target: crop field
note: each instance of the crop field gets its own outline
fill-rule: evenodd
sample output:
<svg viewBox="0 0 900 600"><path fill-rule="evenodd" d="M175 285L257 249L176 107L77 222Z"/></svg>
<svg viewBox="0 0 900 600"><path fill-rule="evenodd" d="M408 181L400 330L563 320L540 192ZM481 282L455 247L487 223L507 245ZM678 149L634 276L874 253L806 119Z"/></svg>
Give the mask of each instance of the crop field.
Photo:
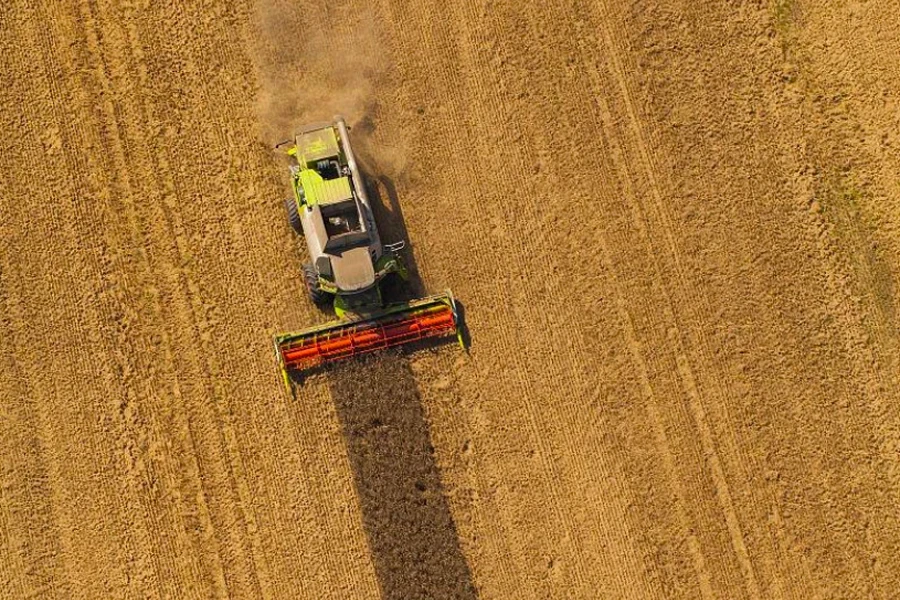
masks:
<svg viewBox="0 0 900 600"><path fill-rule="evenodd" d="M900 2L884 1L508 0L7 0L0 10L0 598L497 599L724 599L897 598L900 576ZM413 294L451 289L462 305L469 348L450 343L334 364L286 393L272 351L272 334L330 320L307 299L300 271L307 249L287 224L283 200L290 192L287 161L272 148L299 126L345 115L387 242L405 240Z"/></svg>

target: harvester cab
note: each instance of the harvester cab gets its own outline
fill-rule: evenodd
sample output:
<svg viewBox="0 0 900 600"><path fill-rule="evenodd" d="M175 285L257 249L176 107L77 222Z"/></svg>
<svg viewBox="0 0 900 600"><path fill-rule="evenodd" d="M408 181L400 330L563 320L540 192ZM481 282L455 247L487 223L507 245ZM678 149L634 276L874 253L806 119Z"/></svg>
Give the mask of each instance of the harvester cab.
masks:
<svg viewBox="0 0 900 600"><path fill-rule="evenodd" d="M401 254L405 243L382 244L367 193L350 144L348 127L342 117L336 117L334 121L302 128L289 145L292 196L285 201L289 222L294 231L305 238L310 260L303 268L304 283L311 301L320 306L332 305L338 320L325 325L275 336L275 346L286 384L310 369L331 361L420 340L455 334L462 344L456 304L450 292L408 302L390 303L383 298L380 283L391 273L405 280L408 276Z"/></svg>

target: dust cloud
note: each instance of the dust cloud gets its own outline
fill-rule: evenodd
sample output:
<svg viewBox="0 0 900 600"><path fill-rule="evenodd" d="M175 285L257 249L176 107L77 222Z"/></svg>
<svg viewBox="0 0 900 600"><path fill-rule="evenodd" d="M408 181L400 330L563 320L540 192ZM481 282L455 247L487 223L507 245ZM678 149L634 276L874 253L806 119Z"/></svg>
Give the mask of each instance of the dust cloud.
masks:
<svg viewBox="0 0 900 600"><path fill-rule="evenodd" d="M263 137L266 142L275 142L289 138L295 129L305 124L329 120L337 114L343 115L350 125L370 120L377 108L376 89L379 80L385 76L390 66L386 53L382 50L375 19L370 8L339 15L330 13L342 12L339 7L315 7L286 0L260 0L256 5L259 37L254 57L259 79L257 111Z"/></svg>

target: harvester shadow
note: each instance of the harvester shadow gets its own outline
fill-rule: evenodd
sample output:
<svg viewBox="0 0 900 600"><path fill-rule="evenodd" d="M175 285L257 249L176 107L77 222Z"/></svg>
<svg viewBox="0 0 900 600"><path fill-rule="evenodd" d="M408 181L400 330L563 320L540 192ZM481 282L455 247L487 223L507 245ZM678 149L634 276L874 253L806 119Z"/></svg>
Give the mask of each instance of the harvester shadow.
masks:
<svg viewBox="0 0 900 600"><path fill-rule="evenodd" d="M410 365L409 353L423 351L447 340L431 339L396 349L333 364L324 369L345 437L364 524L382 596L385 600L423 598L477 599L477 595L469 566L461 549L458 534L444 490L427 419L415 376ZM390 277L383 283L383 291L387 302L397 302L423 296L425 291L414 257L400 202L393 182L388 176L373 176L372 161L360 155L372 208L384 243L406 241L404 255L409 277L405 282Z"/></svg>
<svg viewBox="0 0 900 600"><path fill-rule="evenodd" d="M423 283L414 257L413 244L410 238L394 182L391 178L383 175L375 177L370 176L365 179L370 182L367 188L370 198L372 207L383 241L389 243L402 240L406 245L402 253L408 272L408 280L401 285L397 285L398 281L388 281L385 292L390 300L406 300L425 295L426 291Z"/></svg>
<svg viewBox="0 0 900 600"><path fill-rule="evenodd" d="M393 180L385 175L371 176L365 178L368 183L367 188L373 211L383 238L386 242L403 241L407 244L403 253L408 272L408 280L404 282L396 278L388 278L383 285L383 291L386 299L390 302L403 301L421 297L428 293L421 278L414 256L413 245L408 232L401 204ZM463 346L468 351L471 339L465 318L465 307L459 299L455 299L459 329Z"/></svg>
<svg viewBox="0 0 900 600"><path fill-rule="evenodd" d="M457 531L445 493L416 379L406 355L395 350L333 365L327 371L328 382L345 437L366 533L383 599L441 598L476 599L477 595L468 564L462 552Z"/></svg>

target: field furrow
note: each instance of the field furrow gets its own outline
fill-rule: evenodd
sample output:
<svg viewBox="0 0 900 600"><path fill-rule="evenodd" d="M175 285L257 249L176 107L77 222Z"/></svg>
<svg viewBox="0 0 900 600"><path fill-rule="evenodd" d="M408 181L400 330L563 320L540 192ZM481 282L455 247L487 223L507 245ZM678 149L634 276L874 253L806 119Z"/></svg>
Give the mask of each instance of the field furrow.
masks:
<svg viewBox="0 0 900 600"><path fill-rule="evenodd" d="M0 598L774 598L892 598L900 581L900 407L900 243L898 15L895 4L783 0L761 3L462 0L163 2L16 0L0 7L0 281ZM272 148L300 126L345 115L386 242L406 241L410 295L451 290L462 306L468 348L448 344L378 355L319 370L288 394L276 368L271 335L332 319L309 302L300 271L308 250L288 225L282 200L290 193L286 158Z"/></svg>

